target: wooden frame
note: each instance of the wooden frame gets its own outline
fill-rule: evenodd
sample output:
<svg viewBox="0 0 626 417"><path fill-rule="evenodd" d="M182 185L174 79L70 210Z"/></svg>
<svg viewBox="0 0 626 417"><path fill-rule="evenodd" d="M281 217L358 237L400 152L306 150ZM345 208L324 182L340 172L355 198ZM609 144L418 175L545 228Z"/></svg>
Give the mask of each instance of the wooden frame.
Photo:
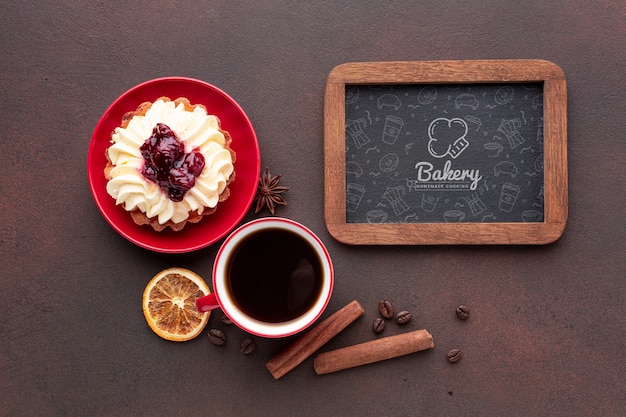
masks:
<svg viewBox="0 0 626 417"><path fill-rule="evenodd" d="M367 63L347 63L335 67L328 76L325 93L324 132L325 142L325 218L328 230L333 237L346 244L412 244L416 245L459 244L546 244L557 240L562 234L566 225L568 201L566 83L563 71L556 64L543 60L482 60L474 61L373 62ZM544 221L529 223L398 223L373 224L365 223L347 223L346 215L346 85L391 84L466 84L489 83L524 83L543 82L544 166Z"/></svg>

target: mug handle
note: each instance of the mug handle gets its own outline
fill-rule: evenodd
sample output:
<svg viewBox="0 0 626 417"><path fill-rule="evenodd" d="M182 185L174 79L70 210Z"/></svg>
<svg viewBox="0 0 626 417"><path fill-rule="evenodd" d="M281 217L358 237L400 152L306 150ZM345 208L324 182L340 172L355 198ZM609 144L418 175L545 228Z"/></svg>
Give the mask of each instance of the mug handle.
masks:
<svg viewBox="0 0 626 417"><path fill-rule="evenodd" d="M196 307L199 312L205 312L216 309L220 307L216 296L214 292L204 296L196 299Z"/></svg>

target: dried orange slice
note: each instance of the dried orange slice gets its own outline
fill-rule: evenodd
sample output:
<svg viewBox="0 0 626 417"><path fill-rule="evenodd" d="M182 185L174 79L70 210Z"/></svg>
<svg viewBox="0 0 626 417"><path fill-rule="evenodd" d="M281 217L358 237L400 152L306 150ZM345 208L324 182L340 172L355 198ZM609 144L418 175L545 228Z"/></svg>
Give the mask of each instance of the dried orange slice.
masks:
<svg viewBox="0 0 626 417"><path fill-rule="evenodd" d="M187 269L175 267L166 269L155 275L147 285L144 291L142 302L143 313L148 324L155 333L166 340L177 341L186 341L194 338L201 333L208 321L211 312L201 313L197 311L195 303L196 299L210 293L210 289L202 278L194 272Z"/></svg>

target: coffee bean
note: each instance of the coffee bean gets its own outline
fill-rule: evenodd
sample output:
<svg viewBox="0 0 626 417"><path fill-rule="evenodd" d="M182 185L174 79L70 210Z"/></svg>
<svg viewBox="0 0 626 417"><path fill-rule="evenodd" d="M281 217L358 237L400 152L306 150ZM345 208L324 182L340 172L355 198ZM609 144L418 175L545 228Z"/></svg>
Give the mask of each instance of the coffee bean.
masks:
<svg viewBox="0 0 626 417"><path fill-rule="evenodd" d="M240 346L240 352L246 355L250 354L255 348L255 344L254 340L250 338L245 338L242 342Z"/></svg>
<svg viewBox="0 0 626 417"><path fill-rule="evenodd" d="M408 311L404 310L405 311L400 311L396 316L396 322L399 324L405 324L409 322L412 318L412 314Z"/></svg>
<svg viewBox="0 0 626 417"><path fill-rule="evenodd" d="M464 305L459 305L456 309L456 314L459 319L463 320L467 320L469 317L470 311L468 307Z"/></svg>
<svg viewBox="0 0 626 417"><path fill-rule="evenodd" d="M380 333L384 330L385 326L385 322L382 318L378 317L374 320L373 325L373 329L374 333Z"/></svg>
<svg viewBox="0 0 626 417"><path fill-rule="evenodd" d="M210 342L215 345L223 345L226 341L226 334L222 331L218 329L210 329L208 332L208 337Z"/></svg>
<svg viewBox="0 0 626 417"><path fill-rule="evenodd" d="M221 322L228 325L232 324L232 322L224 313L221 317Z"/></svg>
<svg viewBox="0 0 626 417"><path fill-rule="evenodd" d="M380 300L378 304L378 308L380 313L383 318L389 319L393 317L394 315L394 308L390 301L386 300Z"/></svg>
<svg viewBox="0 0 626 417"><path fill-rule="evenodd" d="M461 358L461 351L458 349L451 349L447 354L447 361L451 363L454 363L460 360Z"/></svg>

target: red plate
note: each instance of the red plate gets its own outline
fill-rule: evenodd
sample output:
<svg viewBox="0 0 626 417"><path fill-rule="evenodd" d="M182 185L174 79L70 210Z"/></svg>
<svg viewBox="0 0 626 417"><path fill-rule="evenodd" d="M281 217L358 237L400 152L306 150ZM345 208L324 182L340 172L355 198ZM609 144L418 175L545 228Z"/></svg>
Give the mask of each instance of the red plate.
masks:
<svg viewBox="0 0 626 417"><path fill-rule="evenodd" d="M95 202L105 219L120 235L143 248L164 253L180 253L189 252L203 248L222 238L239 224L252 204L257 187L260 171L260 151L256 135L249 119L241 107L229 95L212 85L195 79L179 77L166 77L145 82L132 88L116 99L104 113L94 129L88 153L88 179ZM105 152L110 145L111 132L121 124L122 117L126 112L135 110L139 104L148 101L152 102L163 96L171 98L186 97L193 104L204 104L209 114L214 114L220 119L222 128L230 133L232 138L231 148L237 153L234 168L237 176L230 186L231 194L225 202L219 204L215 213L196 224L188 224L181 232L173 232L169 228L159 233L148 226L139 226L134 223L129 213L120 206L116 206L114 200L106 191L106 179L103 172L107 162Z"/></svg>

